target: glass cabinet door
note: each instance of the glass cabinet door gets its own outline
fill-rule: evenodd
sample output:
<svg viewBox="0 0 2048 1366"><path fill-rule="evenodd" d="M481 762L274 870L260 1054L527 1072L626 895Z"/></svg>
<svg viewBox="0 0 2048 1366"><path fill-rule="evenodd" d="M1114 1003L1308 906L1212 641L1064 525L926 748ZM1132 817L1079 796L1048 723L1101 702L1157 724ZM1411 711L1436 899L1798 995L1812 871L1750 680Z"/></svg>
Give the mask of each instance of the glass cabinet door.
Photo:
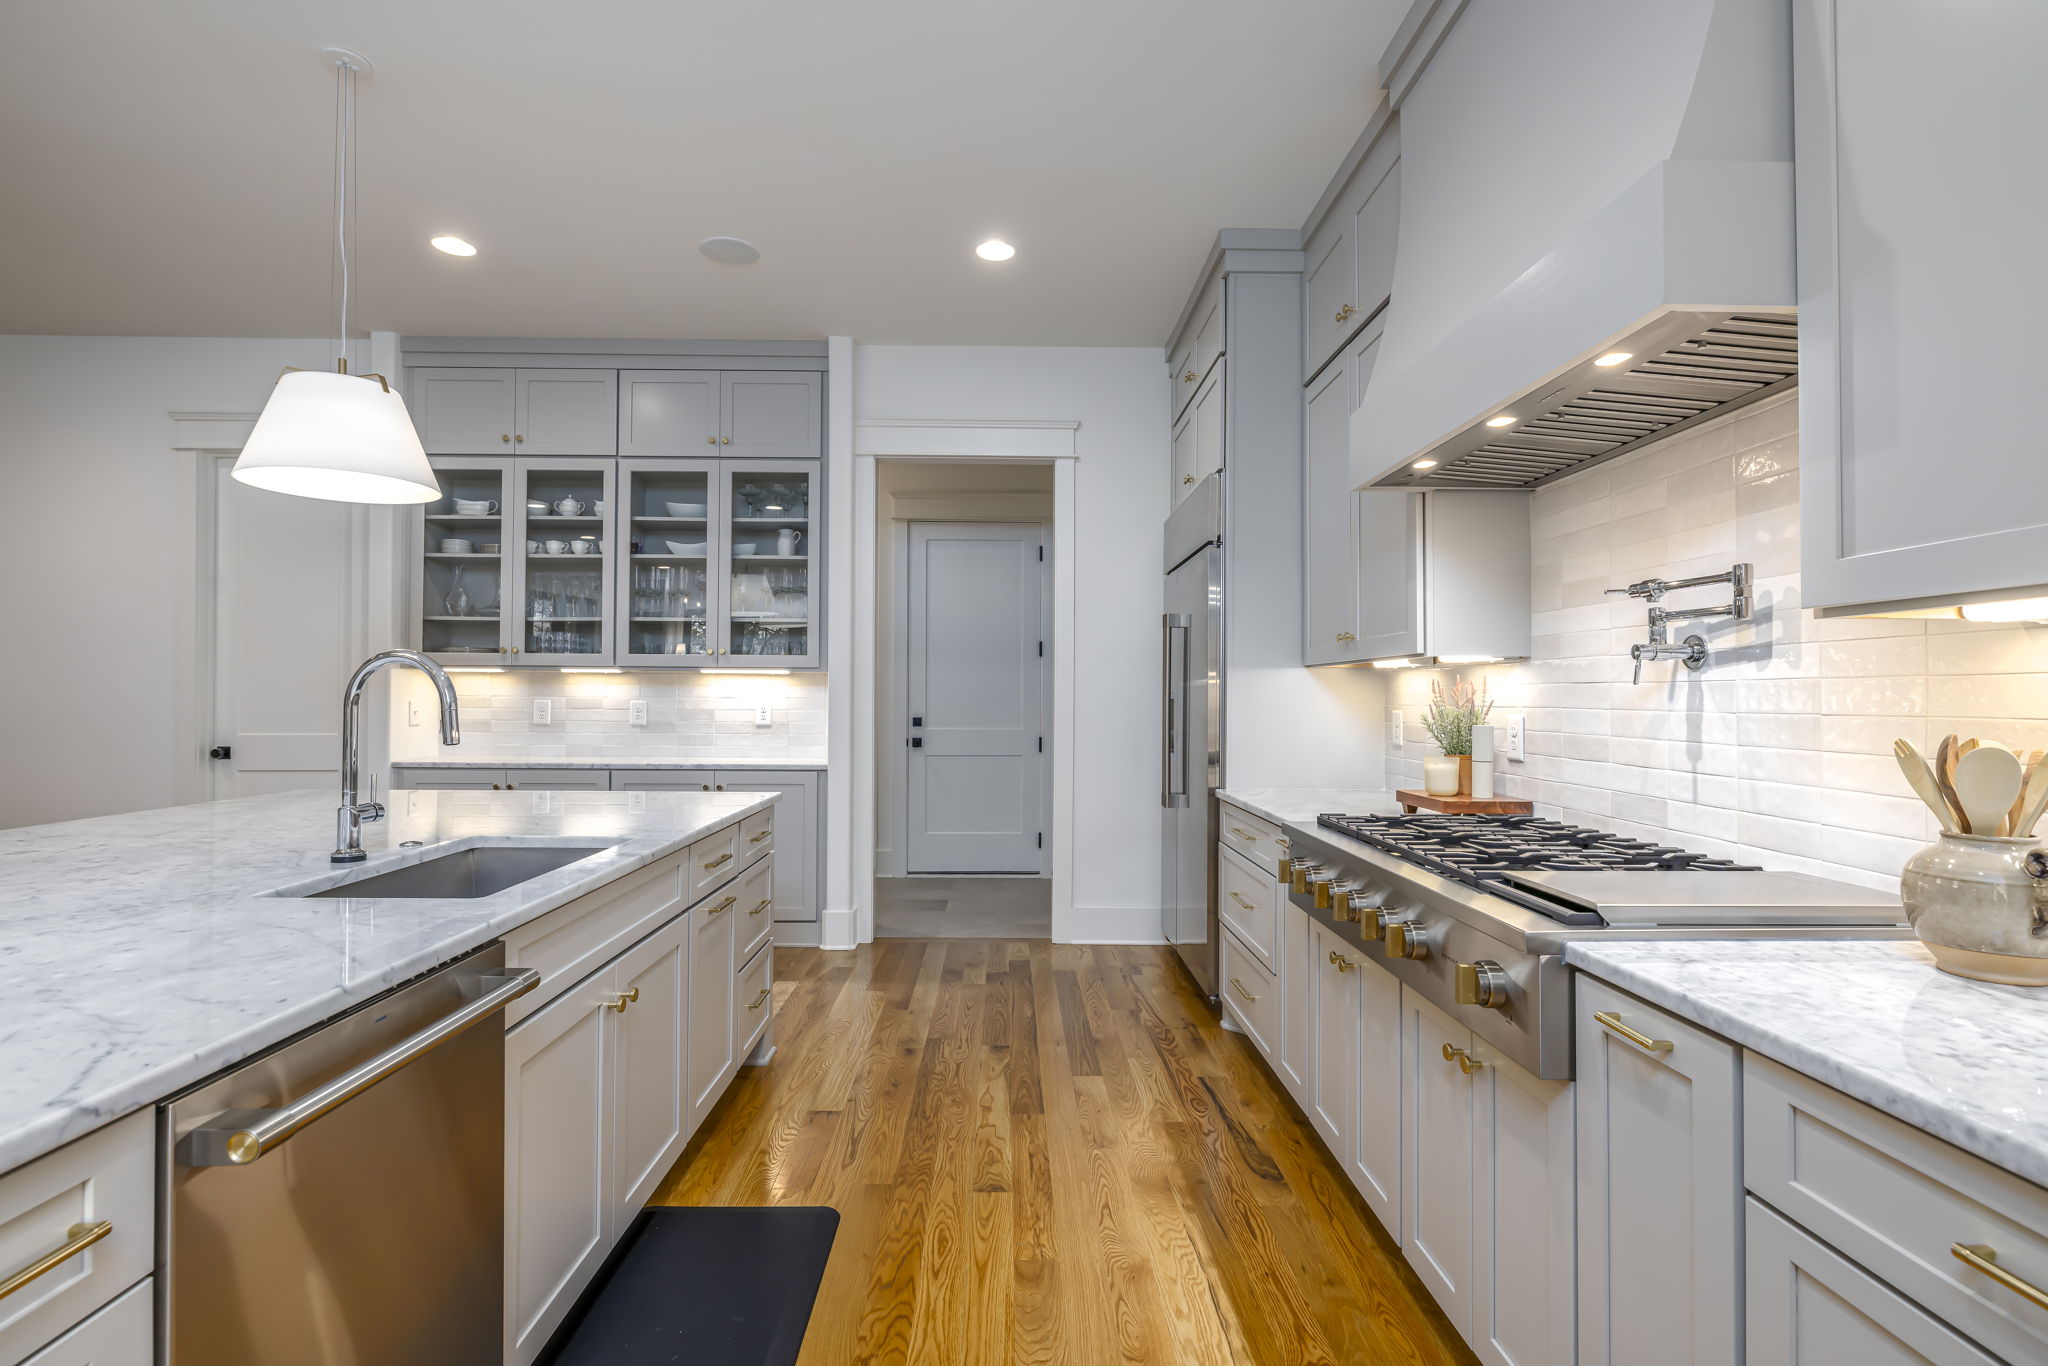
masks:
<svg viewBox="0 0 2048 1366"><path fill-rule="evenodd" d="M514 461L516 539L504 548L513 557L515 597L506 609L516 620L511 661L524 664L611 665L613 653L611 603L612 581L605 568L617 548L608 539L616 462L611 460L559 461L523 458Z"/></svg>
<svg viewBox="0 0 2048 1366"><path fill-rule="evenodd" d="M716 600L720 583L709 573L719 512L713 505L720 493L714 462L665 459L628 459L618 462L623 510L619 535L628 545L615 581L617 598L623 609L623 631L617 649L618 664L685 666L715 662L721 606Z"/></svg>
<svg viewBox="0 0 2048 1366"><path fill-rule="evenodd" d="M504 458L438 459L434 464L443 497L422 507L421 572L418 576L419 648L439 663L455 665L505 662L514 643L509 614L507 537L504 529L514 523L506 504L510 496L512 461Z"/></svg>
<svg viewBox="0 0 2048 1366"><path fill-rule="evenodd" d="M823 524L822 509L816 505L817 463L786 461L723 465L726 623L722 662L739 667L809 667L820 662L814 566L814 530Z"/></svg>

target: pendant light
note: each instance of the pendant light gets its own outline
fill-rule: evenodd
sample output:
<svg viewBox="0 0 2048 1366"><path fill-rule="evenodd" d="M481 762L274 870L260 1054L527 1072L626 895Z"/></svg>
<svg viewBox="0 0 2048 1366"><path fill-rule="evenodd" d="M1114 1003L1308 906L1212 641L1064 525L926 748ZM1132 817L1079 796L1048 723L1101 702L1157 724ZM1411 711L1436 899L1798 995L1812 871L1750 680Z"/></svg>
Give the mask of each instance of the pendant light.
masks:
<svg viewBox="0 0 2048 1366"><path fill-rule="evenodd" d="M235 479L262 489L305 497L364 504L413 504L437 500L442 494L401 396L380 375L349 375L347 360L350 266L347 235L347 193L353 177L353 132L355 77L372 69L367 59L349 49L330 46L321 51L337 70L336 243L340 267L336 369L332 372L287 368L272 391L232 471Z"/></svg>

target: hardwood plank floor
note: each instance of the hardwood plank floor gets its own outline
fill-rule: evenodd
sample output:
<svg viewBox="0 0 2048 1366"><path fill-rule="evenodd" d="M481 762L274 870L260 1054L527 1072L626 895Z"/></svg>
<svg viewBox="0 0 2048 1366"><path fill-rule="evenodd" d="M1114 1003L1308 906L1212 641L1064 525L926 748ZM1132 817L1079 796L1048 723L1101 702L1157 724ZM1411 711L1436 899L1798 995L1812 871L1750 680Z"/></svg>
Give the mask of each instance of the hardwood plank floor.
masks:
<svg viewBox="0 0 2048 1366"><path fill-rule="evenodd" d="M777 949L777 1054L768 1067L744 1069L653 1201L684 1205L826 1204L843 1217L801 1357L802 1366L866 1363L1080 1366L1141 1362L1218 1366L1371 1366L1474 1361L1243 1037L1223 1030L1164 948L1055 945L1042 941L896 939L848 953Z"/></svg>

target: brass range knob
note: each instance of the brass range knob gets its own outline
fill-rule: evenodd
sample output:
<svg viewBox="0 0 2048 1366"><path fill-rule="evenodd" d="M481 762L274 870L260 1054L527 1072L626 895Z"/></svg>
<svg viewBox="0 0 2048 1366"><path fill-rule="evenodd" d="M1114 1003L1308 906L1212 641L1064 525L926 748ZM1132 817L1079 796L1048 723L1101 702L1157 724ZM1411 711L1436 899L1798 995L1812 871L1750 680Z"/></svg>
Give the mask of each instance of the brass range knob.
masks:
<svg viewBox="0 0 2048 1366"><path fill-rule="evenodd" d="M1336 883L1336 876L1333 871L1323 868L1309 878L1306 890L1311 896L1313 904L1317 909L1328 910L1333 908L1333 894Z"/></svg>
<svg viewBox="0 0 2048 1366"><path fill-rule="evenodd" d="M1384 922L1386 950L1389 956L1419 961L1428 957L1430 950L1425 927L1414 921L1395 919Z"/></svg>
<svg viewBox="0 0 2048 1366"><path fill-rule="evenodd" d="M1290 889L1297 893L1306 893L1310 890L1309 881L1310 877L1325 871L1321 865L1309 860L1298 859L1292 861L1292 869L1290 879Z"/></svg>
<svg viewBox="0 0 2048 1366"><path fill-rule="evenodd" d="M1511 980L1504 967L1496 961L1481 959L1471 963L1454 964L1455 998L1459 1004L1474 1005L1498 1010L1506 1008Z"/></svg>

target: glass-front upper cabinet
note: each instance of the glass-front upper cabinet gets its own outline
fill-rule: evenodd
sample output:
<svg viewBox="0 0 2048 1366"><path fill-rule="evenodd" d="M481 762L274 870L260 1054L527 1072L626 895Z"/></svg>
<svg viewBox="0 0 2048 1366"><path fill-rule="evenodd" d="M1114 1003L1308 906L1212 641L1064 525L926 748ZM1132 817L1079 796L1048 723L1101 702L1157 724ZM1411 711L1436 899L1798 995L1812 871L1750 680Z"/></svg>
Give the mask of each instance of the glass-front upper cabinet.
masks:
<svg viewBox="0 0 2048 1366"><path fill-rule="evenodd" d="M713 663L720 643L720 607L715 597L720 584L709 572L719 486L716 462L626 459L619 466L623 513L617 534L628 544L615 578L617 599L624 607L624 629L616 652L620 665L684 665Z"/></svg>
<svg viewBox="0 0 2048 1366"><path fill-rule="evenodd" d="M782 461L769 463L723 463L719 469L723 485L725 636L720 643L723 661L736 666L809 667L820 662L814 566L814 531L823 521L816 499L818 467L815 462Z"/></svg>
<svg viewBox="0 0 2048 1366"><path fill-rule="evenodd" d="M512 658L522 664L609 665L613 662L611 576L606 573L608 559L618 548L607 541L617 462L610 460L550 460L521 458L512 461L517 539L504 545L514 567L506 612L516 619Z"/></svg>
<svg viewBox="0 0 2048 1366"><path fill-rule="evenodd" d="M509 507L512 460L480 458L436 460L435 466L443 497L423 508L418 637L421 650L440 663L480 665L486 655L492 665L508 661L515 643L505 604L513 599L507 589L513 562L506 552L507 530L519 520Z"/></svg>

